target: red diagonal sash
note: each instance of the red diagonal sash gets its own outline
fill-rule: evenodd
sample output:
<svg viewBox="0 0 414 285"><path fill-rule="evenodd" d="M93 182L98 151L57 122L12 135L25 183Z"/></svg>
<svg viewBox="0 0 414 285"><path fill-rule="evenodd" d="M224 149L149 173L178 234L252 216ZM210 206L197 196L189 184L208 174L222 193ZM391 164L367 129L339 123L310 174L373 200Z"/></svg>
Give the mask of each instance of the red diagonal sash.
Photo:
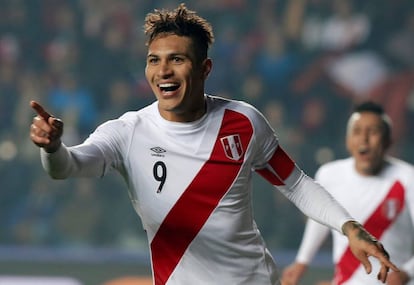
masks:
<svg viewBox="0 0 414 285"><path fill-rule="evenodd" d="M288 178L295 166L294 162L284 150L279 145L265 168L256 170L257 174L258 173L267 180L273 185L278 186L285 185L284 180Z"/></svg>
<svg viewBox="0 0 414 285"><path fill-rule="evenodd" d="M205 223L222 198L229 189L240 170L244 159L244 153L237 161L229 159L226 155L220 138L237 134L240 136L243 150L246 151L253 132L252 126L249 120L243 115L234 111L226 110L223 119L222 124L209 160L203 166L188 187L169 212L160 226L150 245L151 249L151 254L155 285L164 285L167 281L188 247Z"/></svg>
<svg viewBox="0 0 414 285"><path fill-rule="evenodd" d="M377 208L364 224L364 227L374 236L378 239L380 239L382 235L398 216L404 207L404 189L400 182L396 181L393 185L387 195ZM360 261L355 258L349 247L348 247L336 265L335 272L335 284L339 285L342 284L348 280L356 270L360 264ZM387 214L387 210L392 212L392 217ZM389 209L391 205L392 209Z"/></svg>

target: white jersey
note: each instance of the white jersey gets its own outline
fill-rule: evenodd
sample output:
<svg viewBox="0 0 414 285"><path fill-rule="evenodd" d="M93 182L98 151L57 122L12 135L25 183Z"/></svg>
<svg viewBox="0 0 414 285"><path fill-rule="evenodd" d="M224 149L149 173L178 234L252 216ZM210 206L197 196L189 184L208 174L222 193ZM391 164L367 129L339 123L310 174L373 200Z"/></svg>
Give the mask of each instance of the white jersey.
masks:
<svg viewBox="0 0 414 285"><path fill-rule="evenodd" d="M306 214L325 223L339 231L343 223L351 218L345 210L332 200L331 196L302 172L278 144L276 136L263 116L253 107L245 103L206 95L207 113L196 122L182 123L167 121L160 116L156 102L136 112L129 112L117 119L102 124L83 144L72 147L62 146L56 153L48 154L42 151L42 164L53 178L65 178L69 176L102 176L112 169L118 170L123 176L129 188L130 197L149 239L154 285L206 285L223 284L268 285L279 284L276 266L254 222L251 201L251 177L254 169L279 189ZM322 208L316 203L308 202L317 199L328 206Z"/></svg>
<svg viewBox="0 0 414 285"><path fill-rule="evenodd" d="M353 158L349 158L328 163L321 167L316 174L315 179L323 185L359 222L382 243L390 255L391 259L398 267L406 272L413 278L414 273L414 170L412 166L400 160L388 157L386 161L386 165L380 174L376 176L362 176L357 173L354 166L355 162ZM350 252L347 239L333 231L333 259L335 266L334 284L355 285L363 284L367 285L382 284L373 274L367 275L362 265L354 258ZM329 232L328 228L313 221L308 220L297 258L297 262L309 263ZM373 272L379 272L380 265L376 259L370 259L373 265ZM407 284L413 285L413 281Z"/></svg>

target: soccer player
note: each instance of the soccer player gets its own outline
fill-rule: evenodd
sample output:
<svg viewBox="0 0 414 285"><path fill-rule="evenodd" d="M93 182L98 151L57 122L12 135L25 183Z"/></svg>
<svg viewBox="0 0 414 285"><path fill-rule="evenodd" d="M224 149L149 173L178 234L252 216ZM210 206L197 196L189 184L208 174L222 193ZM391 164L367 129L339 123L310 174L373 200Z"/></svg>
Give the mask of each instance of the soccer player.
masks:
<svg viewBox="0 0 414 285"><path fill-rule="evenodd" d="M193 285L232 284L261 285L280 284L276 266L253 219L251 195L252 171L258 172L283 193L307 215L333 228L346 236L356 256L365 264L368 273L372 270L367 256L373 256L379 259L381 266L378 278L385 280L389 269L399 270L390 260L383 246L346 212L324 189L303 173L278 143L277 137L262 114L249 104L205 94L205 81L212 68L212 61L208 56L208 50L214 39L211 24L182 4L174 10L157 10L148 14L145 20L145 32L148 37L148 50L145 74L156 98L155 102L135 112L127 112L119 118L103 123L82 144L69 147L60 142L64 123L47 113L39 103L32 101L31 105L37 113L33 120L30 133L32 141L41 148L41 159L44 169L55 179L80 176L103 176L111 170L117 170L126 181L134 208L140 217L149 241L154 285Z"/></svg>
<svg viewBox="0 0 414 285"><path fill-rule="evenodd" d="M390 273L386 284L393 285L414 284L414 267L414 169L410 164L385 154L391 143L391 122L381 105L371 102L363 102L355 108L348 121L346 139L346 145L351 157L330 162L320 167L316 174L315 179L323 185L349 212L354 217L385 246L400 271ZM296 285L306 271L310 262L327 236L330 230L326 227L308 218L300 247L294 262L283 271L283 285ZM346 239L343 235L333 231L333 260L335 264L334 280L332 284L364 285L379 284L377 280L366 275L360 262L352 255ZM374 259L372 263L375 270L381 266Z"/></svg>

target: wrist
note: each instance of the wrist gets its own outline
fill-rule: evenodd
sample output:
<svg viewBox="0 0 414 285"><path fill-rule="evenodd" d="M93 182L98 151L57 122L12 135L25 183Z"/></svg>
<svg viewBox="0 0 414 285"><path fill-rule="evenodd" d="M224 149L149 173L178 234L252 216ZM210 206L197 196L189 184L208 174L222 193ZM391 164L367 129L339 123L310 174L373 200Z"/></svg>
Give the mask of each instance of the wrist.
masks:
<svg viewBox="0 0 414 285"><path fill-rule="evenodd" d="M350 220L352 221L348 221L343 224L341 228L343 234L347 236L348 235L350 230L356 227L356 223L358 222L354 221Z"/></svg>
<svg viewBox="0 0 414 285"><path fill-rule="evenodd" d="M58 151L61 146L61 144L62 144L60 140L56 142L57 143L48 147L44 147L45 152L49 153L53 153L57 151Z"/></svg>
<svg viewBox="0 0 414 285"><path fill-rule="evenodd" d="M349 220L351 221L348 221L343 224L341 229L343 234L347 236L351 235L349 234L351 233L357 231L355 230L359 230L363 229L362 225L358 222L354 220Z"/></svg>

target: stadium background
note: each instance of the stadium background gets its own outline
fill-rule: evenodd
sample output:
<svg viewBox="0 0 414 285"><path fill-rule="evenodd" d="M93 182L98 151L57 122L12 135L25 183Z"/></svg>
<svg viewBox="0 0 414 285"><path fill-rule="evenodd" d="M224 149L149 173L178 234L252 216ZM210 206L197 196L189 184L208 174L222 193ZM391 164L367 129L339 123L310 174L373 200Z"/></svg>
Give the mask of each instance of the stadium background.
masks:
<svg viewBox="0 0 414 285"><path fill-rule="evenodd" d="M154 99L143 77L146 47L142 29L145 14L156 8L172 8L182 1L116 0L0 0L0 276L72 276L85 285L99 285L114 277L149 274L147 242L139 220L129 202L126 187L116 174L101 179L53 181L41 170L37 148L32 145L28 137L28 130L33 114L28 104L31 99L37 100L65 121L64 142L69 145L82 141L99 123L148 104ZM218 0L200 1L190 0L185 3L211 22L215 30L215 43L210 55L214 61L213 72L207 83L208 93L244 100L256 105L266 116L280 137L280 141L301 167L312 176L321 163L346 156L343 142L346 119L354 103L368 98L382 103L394 121L394 143L392 153L414 163L413 141L414 79L414 2L409 0L354 1L350 0ZM304 224L304 216L259 177L255 177L254 207L259 226L281 267L291 261L299 243ZM303 284L312 284L315 280L329 276L331 269L328 240Z"/></svg>

